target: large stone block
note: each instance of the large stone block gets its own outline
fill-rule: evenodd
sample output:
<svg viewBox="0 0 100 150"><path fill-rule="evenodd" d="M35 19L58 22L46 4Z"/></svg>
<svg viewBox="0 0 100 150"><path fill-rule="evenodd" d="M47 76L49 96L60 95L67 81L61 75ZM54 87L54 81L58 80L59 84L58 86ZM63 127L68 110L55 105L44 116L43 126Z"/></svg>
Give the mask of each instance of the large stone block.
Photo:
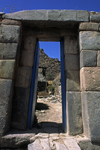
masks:
<svg viewBox="0 0 100 150"><path fill-rule="evenodd" d="M81 93L79 92L66 92L66 97L67 113L67 131L69 135L74 135L82 133L82 115L81 100Z"/></svg>
<svg viewBox="0 0 100 150"><path fill-rule="evenodd" d="M0 42L4 42L4 43L9 42L13 43L11 42L18 43L19 42L20 32L20 26L10 25L1 25L0 28Z"/></svg>
<svg viewBox="0 0 100 150"><path fill-rule="evenodd" d="M81 91L100 91L100 67L83 67L80 71L80 79L81 87Z"/></svg>
<svg viewBox="0 0 100 150"><path fill-rule="evenodd" d="M67 53L74 54L78 54L78 41L76 36L65 36L64 39L64 52L65 56Z"/></svg>
<svg viewBox="0 0 100 150"><path fill-rule="evenodd" d="M89 12L85 10L86 11L82 10L77 10L76 15L77 15L76 20L82 22L80 21L84 21L85 22L90 20L89 16L90 18Z"/></svg>
<svg viewBox="0 0 100 150"><path fill-rule="evenodd" d="M0 43L0 59L15 59L16 57L17 50L18 44L16 43Z"/></svg>
<svg viewBox="0 0 100 150"><path fill-rule="evenodd" d="M14 75L14 74L15 60L0 60L0 78L12 79Z"/></svg>
<svg viewBox="0 0 100 150"><path fill-rule="evenodd" d="M96 22L100 23L100 14L98 15L91 15L90 18L91 23L92 22Z"/></svg>
<svg viewBox="0 0 100 150"><path fill-rule="evenodd" d="M81 96L82 102L82 110L83 126L84 132L87 137L93 142L100 142L100 92L82 92Z"/></svg>
<svg viewBox="0 0 100 150"><path fill-rule="evenodd" d="M79 30L84 31L98 31L99 27L99 24L97 23L87 22L89 23L84 22L86 23L80 23L79 28Z"/></svg>
<svg viewBox="0 0 100 150"><path fill-rule="evenodd" d="M79 70L79 55L70 54L66 54L65 57L65 61L64 59L65 63L65 71L66 69L75 70Z"/></svg>
<svg viewBox="0 0 100 150"><path fill-rule="evenodd" d="M21 52L20 61L20 65L23 66L27 66L32 67L33 66L34 56L34 51L23 51Z"/></svg>
<svg viewBox="0 0 100 150"><path fill-rule="evenodd" d="M12 80L4 79L0 79L0 136L4 135L8 130L10 126L11 114L12 103L11 105L12 98L12 89L11 91L12 87Z"/></svg>
<svg viewBox="0 0 100 150"><path fill-rule="evenodd" d="M21 26L21 22L20 21L7 19L3 19L2 22L2 24L7 25L14 25Z"/></svg>
<svg viewBox="0 0 100 150"><path fill-rule="evenodd" d="M100 50L98 51L97 60L97 66L100 67Z"/></svg>
<svg viewBox="0 0 100 150"><path fill-rule="evenodd" d="M11 125L12 127L17 129L21 129L25 130L27 127L28 112L29 102L30 88L15 87L14 94L13 104L12 115L12 120Z"/></svg>
<svg viewBox="0 0 100 150"><path fill-rule="evenodd" d="M66 91L80 91L80 80L79 71L73 70L67 70L65 71L66 85Z"/></svg>
<svg viewBox="0 0 100 150"><path fill-rule="evenodd" d="M17 70L16 79L15 86L18 87L22 87L27 88L25 87L30 87L32 74L32 68L30 67L19 67Z"/></svg>
<svg viewBox="0 0 100 150"><path fill-rule="evenodd" d="M82 50L80 54L80 68L85 67L96 67L97 65L97 53L99 52L95 51L87 50Z"/></svg>
<svg viewBox="0 0 100 150"><path fill-rule="evenodd" d="M81 31L79 37L80 41L79 45L80 43L80 50L96 50L100 49L100 33L95 31Z"/></svg>
<svg viewBox="0 0 100 150"><path fill-rule="evenodd" d="M23 39L23 49L27 51L34 51L35 50L36 42L36 37L32 36L25 36Z"/></svg>

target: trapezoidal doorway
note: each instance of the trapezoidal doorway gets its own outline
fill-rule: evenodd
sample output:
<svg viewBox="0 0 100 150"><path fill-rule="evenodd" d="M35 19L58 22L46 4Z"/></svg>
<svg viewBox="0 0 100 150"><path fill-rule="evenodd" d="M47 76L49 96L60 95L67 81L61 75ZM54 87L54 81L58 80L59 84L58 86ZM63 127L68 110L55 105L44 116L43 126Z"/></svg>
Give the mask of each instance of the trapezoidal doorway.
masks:
<svg viewBox="0 0 100 150"><path fill-rule="evenodd" d="M40 49L40 62L39 59L39 42L37 39L36 45L34 58L33 69L31 85L30 94L29 108L28 117L28 128L32 128L32 127L36 130L35 128L37 128L38 132L44 132L53 133L66 132L67 127L66 126L66 95L65 84L64 65L64 43L63 39L61 39L59 44L60 50L61 60L61 69L58 76L57 77L57 71L51 70L51 74L50 71L50 66L49 68L42 62L44 62L43 58L44 59L50 63L50 59L47 55L48 58L46 59L46 54L45 55L42 49ZM59 67L57 63L60 63L59 61L52 58L51 62L54 61L53 63L55 63L56 66L54 67ZM61 101L58 99L60 99L59 94L60 94L59 92L57 96L58 88L62 91L61 97ZM61 86L57 87L59 85L56 85L59 79ZM38 79L37 76L37 71L38 73ZM53 64L49 64L48 63L46 64L51 65ZM61 103L62 101L62 105L61 107ZM46 70L47 68L47 72ZM37 94L37 98L36 96Z"/></svg>

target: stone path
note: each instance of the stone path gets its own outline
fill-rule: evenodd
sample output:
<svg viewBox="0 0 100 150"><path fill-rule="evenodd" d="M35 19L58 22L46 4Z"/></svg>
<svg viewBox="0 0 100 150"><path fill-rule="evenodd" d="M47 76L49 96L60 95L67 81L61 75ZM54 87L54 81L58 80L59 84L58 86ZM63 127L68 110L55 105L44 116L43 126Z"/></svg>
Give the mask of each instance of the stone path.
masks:
<svg viewBox="0 0 100 150"><path fill-rule="evenodd" d="M58 134L52 134L41 133L37 134L34 138L33 136L30 140L31 143L32 141L32 143L28 145L28 150L81 150L76 141L73 137L70 137L65 134L62 133Z"/></svg>

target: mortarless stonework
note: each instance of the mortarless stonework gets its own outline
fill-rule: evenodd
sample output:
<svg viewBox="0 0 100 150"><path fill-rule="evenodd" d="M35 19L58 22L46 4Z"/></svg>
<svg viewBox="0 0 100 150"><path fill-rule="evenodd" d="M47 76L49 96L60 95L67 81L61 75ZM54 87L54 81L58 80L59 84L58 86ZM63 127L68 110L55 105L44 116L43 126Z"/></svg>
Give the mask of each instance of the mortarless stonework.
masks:
<svg viewBox="0 0 100 150"><path fill-rule="evenodd" d="M66 94L68 126L67 130L69 135L73 135L78 134L84 132L87 137L94 142L100 142L100 132L99 128L100 122L100 117L98 117L100 112L100 100L99 96L100 88L100 78L99 80L100 69L100 14L86 11L76 10L33 10L29 11L25 11L17 12L9 14L0 13L0 92L2 96L0 96L0 120L0 124L0 137L6 133L9 127L9 124L18 129L27 129L27 119L28 111L29 95L31 78L31 74L34 60L34 52L37 38L42 41L59 41L63 36L64 40L64 55L66 78ZM13 112L11 123L11 112L8 110L12 108ZM6 113L1 113L6 109ZM82 130L82 121L83 123L83 131ZM11 91L15 88L15 92ZM14 95L14 99L13 100L12 95ZM13 84L13 80L14 82L14 87ZM2 104L5 102L5 105Z"/></svg>

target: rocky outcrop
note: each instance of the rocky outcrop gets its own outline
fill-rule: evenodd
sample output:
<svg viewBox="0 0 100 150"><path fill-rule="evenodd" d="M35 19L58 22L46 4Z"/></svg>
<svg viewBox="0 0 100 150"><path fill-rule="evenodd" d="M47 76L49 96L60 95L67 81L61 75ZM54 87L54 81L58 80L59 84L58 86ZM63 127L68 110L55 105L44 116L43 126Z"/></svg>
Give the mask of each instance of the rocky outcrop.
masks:
<svg viewBox="0 0 100 150"><path fill-rule="evenodd" d="M56 58L51 58L46 54L45 53L43 49L40 49L39 60L39 67L46 67L47 68L46 71L46 79L49 80L53 80L59 75L60 71L60 62L57 58L55 59Z"/></svg>

